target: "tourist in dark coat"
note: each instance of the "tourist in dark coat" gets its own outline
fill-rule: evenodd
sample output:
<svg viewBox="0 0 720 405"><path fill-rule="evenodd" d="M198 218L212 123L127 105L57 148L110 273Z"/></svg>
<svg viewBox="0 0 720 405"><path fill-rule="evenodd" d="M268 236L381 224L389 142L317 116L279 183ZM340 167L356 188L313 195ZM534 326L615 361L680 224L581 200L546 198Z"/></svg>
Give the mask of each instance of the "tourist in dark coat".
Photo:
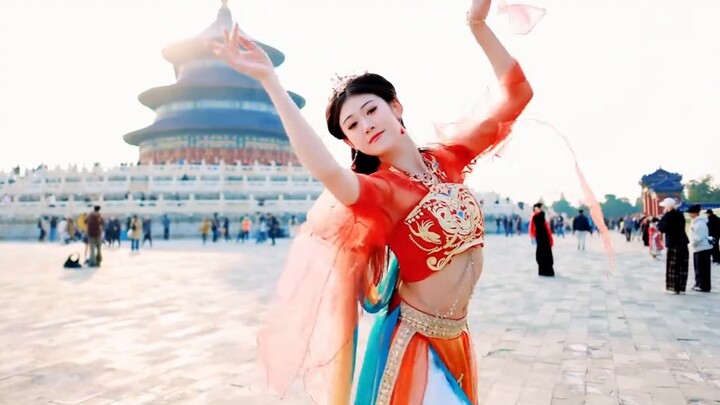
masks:
<svg viewBox="0 0 720 405"><path fill-rule="evenodd" d="M592 228L589 220L584 214L584 210L580 209L578 214L573 221L573 234L577 233L577 249L580 250L585 251L586 240L588 235L592 233Z"/></svg>
<svg viewBox="0 0 720 405"><path fill-rule="evenodd" d="M708 219L708 229L710 237L714 239L713 247L711 253L713 263L720 264L720 218L714 214L713 210L709 209L706 212Z"/></svg>
<svg viewBox="0 0 720 405"><path fill-rule="evenodd" d="M646 216L641 219L641 228L642 238L644 246L649 246L649 230L650 222L651 218Z"/></svg>
<svg viewBox="0 0 720 405"><path fill-rule="evenodd" d="M542 204L538 203L533 206L534 213L530 222L530 227L529 231L530 235L536 242L536 259L538 266L538 272L540 276L554 276L554 271L553 267L554 263L552 248L554 242L551 230L545 218L545 214L542 210Z"/></svg>
<svg viewBox="0 0 720 405"><path fill-rule="evenodd" d="M664 208L665 212L658 224L658 228L665 236L665 243L667 248L666 269L666 290L678 294L685 292L688 277L689 253L688 247L689 239L686 233L686 222L684 214L677 208L677 202L672 198L668 197L662 201L659 205Z"/></svg>

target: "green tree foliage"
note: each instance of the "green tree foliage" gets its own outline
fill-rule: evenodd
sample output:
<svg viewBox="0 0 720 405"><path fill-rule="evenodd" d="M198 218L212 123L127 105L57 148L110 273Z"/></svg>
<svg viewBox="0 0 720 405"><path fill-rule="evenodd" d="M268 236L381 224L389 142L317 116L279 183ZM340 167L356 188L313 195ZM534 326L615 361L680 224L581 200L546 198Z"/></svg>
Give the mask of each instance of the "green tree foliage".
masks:
<svg viewBox="0 0 720 405"><path fill-rule="evenodd" d="M618 198L613 194L605 195L605 202L600 203L603 214L606 218L613 218L622 217L629 214L633 214L642 211L642 203L641 198L637 200L636 205L632 204L628 198ZM581 203L578 208L574 206L566 200L564 194L561 194L560 200L554 202L551 206L554 212L565 214L569 217L573 217L577 215L579 209L583 209L587 215L589 212L589 208Z"/></svg>
<svg viewBox="0 0 720 405"><path fill-rule="evenodd" d="M689 202L697 203L712 202L720 202L720 186L714 184L712 175L707 175L698 180L692 180L686 184L687 198Z"/></svg>
<svg viewBox="0 0 720 405"><path fill-rule="evenodd" d="M635 206L637 212L642 212L643 208L643 201L640 197L636 199Z"/></svg>
<svg viewBox="0 0 720 405"><path fill-rule="evenodd" d="M560 200L553 202L551 206L554 212L561 214L565 214L570 217L577 215L577 209L570 204L566 199L564 194L561 193Z"/></svg>
<svg viewBox="0 0 720 405"><path fill-rule="evenodd" d="M605 202L600 204L602 209L603 215L607 218L616 218L642 211L642 203L640 199L637 200L635 206L626 198L618 198L613 194L609 194L605 195Z"/></svg>

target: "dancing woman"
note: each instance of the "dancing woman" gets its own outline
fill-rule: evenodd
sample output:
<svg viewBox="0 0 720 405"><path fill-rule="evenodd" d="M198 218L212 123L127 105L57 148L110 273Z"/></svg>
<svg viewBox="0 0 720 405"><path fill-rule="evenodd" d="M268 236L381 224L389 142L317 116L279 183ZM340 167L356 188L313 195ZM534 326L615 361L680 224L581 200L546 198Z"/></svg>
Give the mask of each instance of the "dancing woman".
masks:
<svg viewBox="0 0 720 405"><path fill-rule="evenodd" d="M469 301L483 266L484 222L479 203L463 183L475 159L495 149L510 134L511 126L534 95L517 61L509 54L485 22L491 0L473 0L467 16L471 33L487 56L506 95L487 116L471 118L459 124L450 138L428 148L418 148L403 123L403 107L391 82L372 72L342 79L334 88L326 112L328 132L349 146L353 162L350 169L338 164L283 87L267 54L236 26L222 44L215 44L215 53L233 68L261 82L275 106L298 160L326 187L291 248L286 268L278 284L278 298L258 339L259 359L266 369L269 386L284 394L296 376L303 376L305 390L319 403L349 404L356 355L359 308L378 314L369 338L355 398L355 404L475 404L478 400L474 357L466 320Z"/></svg>

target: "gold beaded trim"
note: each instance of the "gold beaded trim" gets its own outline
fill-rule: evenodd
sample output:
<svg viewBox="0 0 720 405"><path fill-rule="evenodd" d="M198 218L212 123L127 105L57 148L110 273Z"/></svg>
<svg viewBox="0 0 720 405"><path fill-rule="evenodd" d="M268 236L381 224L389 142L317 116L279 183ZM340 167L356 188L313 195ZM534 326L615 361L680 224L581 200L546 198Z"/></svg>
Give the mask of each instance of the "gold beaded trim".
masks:
<svg viewBox="0 0 720 405"><path fill-rule="evenodd" d="M375 405L389 405L392 397L403 357L412 337L417 332L408 324L402 321L391 344L387 361L380 384L378 394Z"/></svg>
<svg viewBox="0 0 720 405"><path fill-rule="evenodd" d="M416 333L430 338L447 339L453 339L459 337L467 328L467 319L465 318L459 320L443 319L426 314L414 308L403 301L400 305L400 324L390 347L387 361L380 384L375 405L389 405L405 352L412 338Z"/></svg>
<svg viewBox="0 0 720 405"><path fill-rule="evenodd" d="M410 326L418 333L429 338L444 339L453 339L458 337L466 330L467 322L466 318L460 319L448 319L436 317L425 313L418 310L403 301L400 305L400 314L401 322Z"/></svg>

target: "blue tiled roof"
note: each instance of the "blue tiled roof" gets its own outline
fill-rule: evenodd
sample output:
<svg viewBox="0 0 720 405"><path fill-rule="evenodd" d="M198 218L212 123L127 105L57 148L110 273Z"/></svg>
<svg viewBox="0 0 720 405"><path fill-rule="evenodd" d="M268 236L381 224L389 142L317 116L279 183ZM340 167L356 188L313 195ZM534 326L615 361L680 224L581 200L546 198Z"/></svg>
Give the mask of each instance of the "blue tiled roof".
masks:
<svg viewBox="0 0 720 405"><path fill-rule="evenodd" d="M653 173L643 176L640 183L648 186L662 181L667 179L672 180L677 182L681 182L682 176L676 173L672 173L660 168Z"/></svg>
<svg viewBox="0 0 720 405"><path fill-rule="evenodd" d="M203 84L197 83L192 85L184 84L176 84L149 89L138 96L140 102L153 110L163 104L174 101L187 100L193 100L207 98L214 99L270 101L268 96L264 89L257 87L228 86L216 81L209 80ZM305 99L299 95L293 92L288 92L298 107L302 108L305 104Z"/></svg>
<svg viewBox="0 0 720 405"><path fill-rule="evenodd" d="M188 113L160 120L147 127L127 134L123 137L126 142L133 145L137 145L144 140L150 139L158 136L181 133L207 131L225 131L231 133L259 132L269 134L273 134L278 137L286 138L282 125L278 117L272 114L253 111L233 110L224 111L220 110L195 110Z"/></svg>
<svg viewBox="0 0 720 405"><path fill-rule="evenodd" d="M670 192L681 191L685 188L681 183L670 179L666 179L654 184L649 186L653 191L660 192Z"/></svg>
<svg viewBox="0 0 720 405"><path fill-rule="evenodd" d="M209 42L223 37L222 28L231 29L233 24L231 13L224 0L216 20L196 37L170 45L163 50L163 54L167 60L174 64L178 81L173 84L149 89L138 96L139 102L154 110L161 106L180 101L217 100L245 101L270 103L268 95L257 81L235 71L216 59ZM215 132L230 134L241 134L254 133L287 139L278 116L269 112L218 108L207 109L177 108L169 105L159 116L153 124L122 136L127 143L137 145L144 141L163 136ZM259 43L266 51L276 66L283 62L285 56L275 48ZM288 92L300 109L305 105L305 99L296 93Z"/></svg>

